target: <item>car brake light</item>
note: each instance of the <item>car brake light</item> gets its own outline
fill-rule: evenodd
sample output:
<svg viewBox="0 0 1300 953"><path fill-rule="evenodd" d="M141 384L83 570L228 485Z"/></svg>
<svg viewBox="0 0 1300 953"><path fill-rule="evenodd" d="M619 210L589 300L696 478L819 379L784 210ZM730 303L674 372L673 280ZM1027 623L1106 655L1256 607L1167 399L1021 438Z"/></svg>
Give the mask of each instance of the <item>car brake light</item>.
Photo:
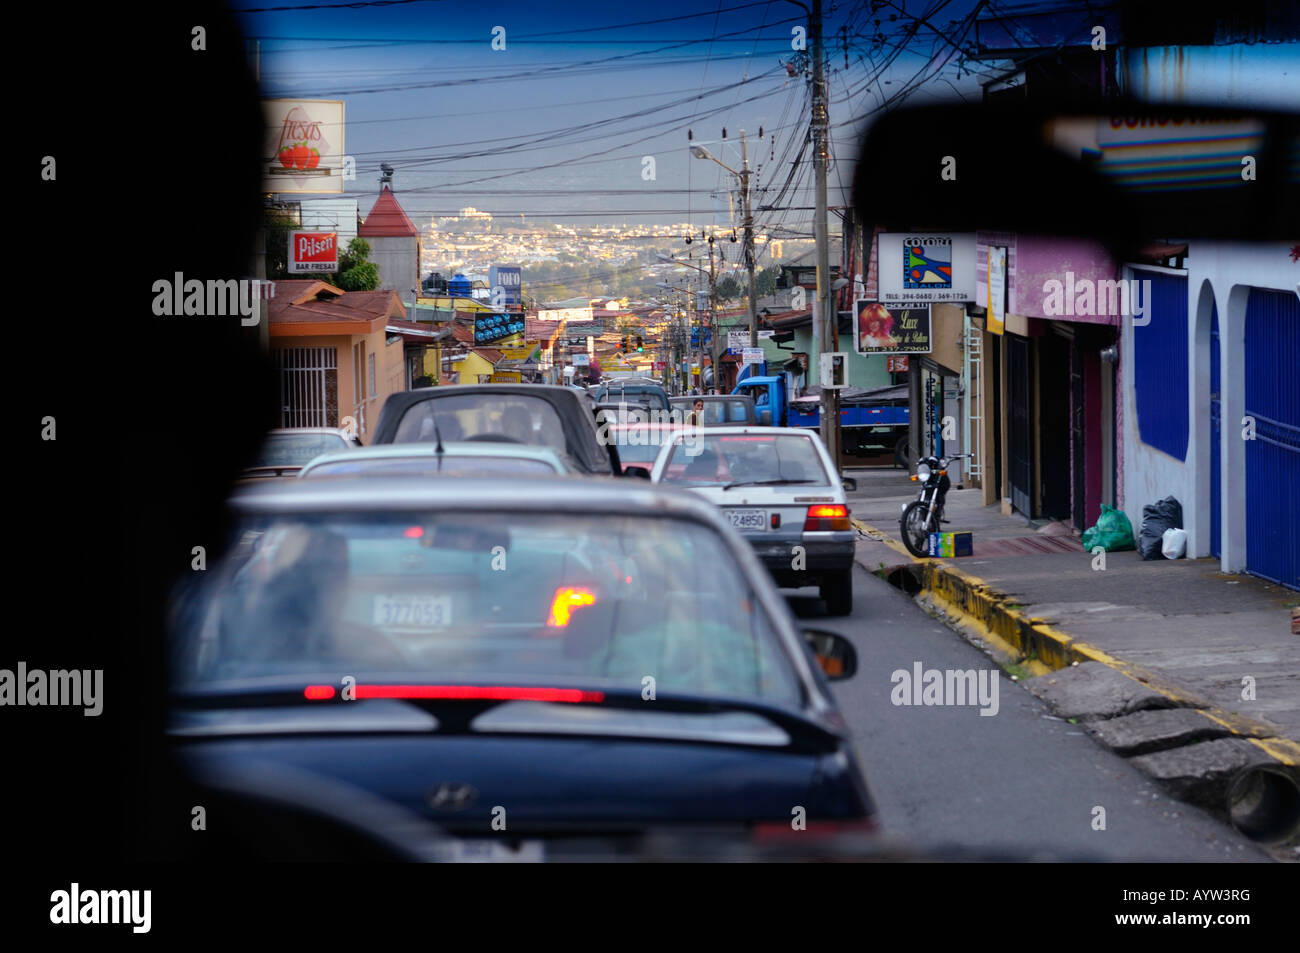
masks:
<svg viewBox="0 0 1300 953"><path fill-rule="evenodd" d="M817 531L850 530L849 512L846 506L842 505L817 504L809 506L804 526L804 531Z"/></svg>
<svg viewBox="0 0 1300 953"><path fill-rule="evenodd" d="M523 686L404 685L358 685L354 686L354 699L414 699L517 700L577 703L599 703L604 701L606 695L601 691ZM303 691L308 700L324 700L334 697L334 687L329 685L310 685Z"/></svg>
<svg viewBox="0 0 1300 953"><path fill-rule="evenodd" d="M580 607L594 604L596 600L595 595L585 588L563 587L556 589L547 621L547 627L564 627L568 625L571 618L571 610Z"/></svg>

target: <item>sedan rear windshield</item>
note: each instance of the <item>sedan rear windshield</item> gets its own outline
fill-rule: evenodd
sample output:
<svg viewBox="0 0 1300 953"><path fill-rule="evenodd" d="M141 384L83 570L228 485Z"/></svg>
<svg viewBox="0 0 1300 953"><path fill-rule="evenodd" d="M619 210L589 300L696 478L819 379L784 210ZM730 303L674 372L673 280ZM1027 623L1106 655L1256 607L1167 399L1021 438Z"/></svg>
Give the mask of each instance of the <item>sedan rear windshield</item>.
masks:
<svg viewBox="0 0 1300 953"><path fill-rule="evenodd" d="M440 475L525 476L557 473L556 468L544 461L528 458L501 456L461 456L445 454L440 458L433 454L419 458L340 461L318 465L303 473L304 478L368 476L436 476Z"/></svg>
<svg viewBox="0 0 1300 953"><path fill-rule="evenodd" d="M520 394L490 394L476 393L440 397L423 401L410 407L401 418L394 437L396 443L449 441L455 441L504 437L519 443L549 447L562 454L566 451L566 439L561 419L552 405L544 399Z"/></svg>
<svg viewBox="0 0 1300 953"><path fill-rule="evenodd" d="M369 672L437 686L487 679L489 684L604 685L640 692L650 675L661 692L751 697L796 703L801 695L793 663L743 571L716 529L691 521L659 517L455 511L299 515L249 517L240 525L229 556L178 609L172 670L182 691L259 678L353 674L361 682Z"/></svg>
<svg viewBox="0 0 1300 953"><path fill-rule="evenodd" d="M281 466L300 466L323 454L336 452L347 448L348 442L339 434L303 433L299 434L270 434L250 466L260 467Z"/></svg>
<svg viewBox="0 0 1300 953"><path fill-rule="evenodd" d="M710 435L706 433L688 441L678 437L660 482L699 486L724 485L737 482L770 482L779 486L778 481L796 485L829 486L831 481L810 436L799 434L738 434Z"/></svg>

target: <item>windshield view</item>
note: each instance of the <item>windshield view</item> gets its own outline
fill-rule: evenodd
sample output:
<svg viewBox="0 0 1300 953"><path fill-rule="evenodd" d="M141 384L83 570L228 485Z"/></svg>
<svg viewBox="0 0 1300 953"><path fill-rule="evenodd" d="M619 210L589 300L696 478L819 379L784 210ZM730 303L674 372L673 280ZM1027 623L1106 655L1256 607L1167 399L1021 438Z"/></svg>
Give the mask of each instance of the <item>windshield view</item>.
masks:
<svg viewBox="0 0 1300 953"><path fill-rule="evenodd" d="M661 478L661 482L691 486L723 486L735 483L786 483L830 486L830 480L809 436L798 434L727 434L698 436L692 441L676 440Z"/></svg>
<svg viewBox="0 0 1300 953"><path fill-rule="evenodd" d="M448 395L418 403L408 409L399 422L394 440L398 443L417 442L457 441L481 438L505 438L519 443L546 446L562 454L566 448L564 429L559 416L551 404L542 399L525 395L503 394Z"/></svg>
<svg viewBox="0 0 1300 953"><path fill-rule="evenodd" d="M212 686L277 676L334 680L342 674L384 673L417 682L498 681L584 686L594 684L640 692L642 677L653 671L661 693L743 696L795 703L800 695L787 656L776 640L769 621L714 531L689 523L646 519L547 517L538 515L458 512L271 519L240 529L233 559L215 571L200 600L186 608L189 624L177 637L175 673L180 687ZM700 564L714 567L705 579L693 570Z"/></svg>

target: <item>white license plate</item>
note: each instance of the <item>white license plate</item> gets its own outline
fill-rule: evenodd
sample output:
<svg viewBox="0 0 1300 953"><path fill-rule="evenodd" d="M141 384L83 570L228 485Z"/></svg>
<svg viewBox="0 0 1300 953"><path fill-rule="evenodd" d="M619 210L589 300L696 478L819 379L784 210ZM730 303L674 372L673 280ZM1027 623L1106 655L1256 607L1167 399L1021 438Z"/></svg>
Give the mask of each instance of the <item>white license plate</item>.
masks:
<svg viewBox="0 0 1300 953"><path fill-rule="evenodd" d="M767 525L767 512L760 510L727 510L726 513L732 526L739 529L764 530Z"/></svg>
<svg viewBox="0 0 1300 953"><path fill-rule="evenodd" d="M452 625L452 599L450 595L375 595L373 604L372 624L379 626L439 627Z"/></svg>
<svg viewBox="0 0 1300 953"><path fill-rule="evenodd" d="M517 849L503 842L484 839L457 840L449 839L434 846L435 859L443 863L545 863L545 844L541 841L520 841Z"/></svg>

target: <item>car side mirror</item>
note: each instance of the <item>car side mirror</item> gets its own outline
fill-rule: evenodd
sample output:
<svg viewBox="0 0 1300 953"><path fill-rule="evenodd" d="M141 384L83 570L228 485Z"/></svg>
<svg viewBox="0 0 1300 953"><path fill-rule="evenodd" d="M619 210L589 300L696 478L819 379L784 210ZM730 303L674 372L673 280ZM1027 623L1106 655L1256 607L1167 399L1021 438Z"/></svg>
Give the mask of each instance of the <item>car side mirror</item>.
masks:
<svg viewBox="0 0 1300 953"><path fill-rule="evenodd" d="M623 476L628 477L640 478L650 480L651 476L650 471L642 467L634 466L630 466L623 470Z"/></svg>
<svg viewBox="0 0 1300 953"><path fill-rule="evenodd" d="M856 492L858 488L856 478L848 477L844 477L842 480L843 489L848 492Z"/></svg>
<svg viewBox="0 0 1300 953"><path fill-rule="evenodd" d="M803 635L823 672L830 681L845 680L854 676L857 672L858 662L856 649L846 637L830 631L817 629L804 629Z"/></svg>

